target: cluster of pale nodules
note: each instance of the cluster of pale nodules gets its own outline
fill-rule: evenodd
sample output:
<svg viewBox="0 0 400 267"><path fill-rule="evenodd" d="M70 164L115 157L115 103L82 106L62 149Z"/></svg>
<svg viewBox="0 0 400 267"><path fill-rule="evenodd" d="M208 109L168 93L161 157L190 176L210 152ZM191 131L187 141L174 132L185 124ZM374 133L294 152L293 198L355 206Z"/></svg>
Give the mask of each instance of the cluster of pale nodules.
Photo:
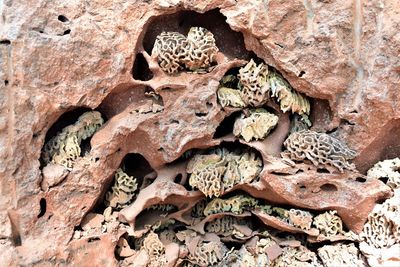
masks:
<svg viewBox="0 0 400 267"><path fill-rule="evenodd" d="M377 205L369 217L362 233L358 235L344 230L341 219L334 210L316 214L304 210L274 206L244 193L238 193L227 197L223 196L239 186L258 182L263 166L262 160L256 152L250 149L230 150L222 147L196 152L188 161L186 171L189 175L188 186L193 190L200 190L206 196L189 210L191 219L189 224L165 217L178 210L175 205L159 203L147 208L145 212L156 212L164 219L146 227L139 237L136 232L130 236L129 227L119 221L118 212L136 201L140 187L136 178L125 173L124 166L116 171L113 185L106 194L104 202L106 208L97 220L102 232L113 232L124 227L128 233L119 238L116 252L120 258L120 265L147 266L170 266L172 261L176 266L366 266L365 259L352 241L361 242L360 248L367 256L370 263L384 256L386 249L399 248L400 238L399 195L400 173L400 160L386 161L377 164L367 175L374 178L389 177L387 184L392 187L397 197ZM251 60L234 74L224 75L216 92L221 107L243 110L234 123L233 134L243 139L245 143L264 140L272 132L279 122L278 116L267 110L266 104L272 102L278 105L283 113L291 111L295 122L284 144L286 149L281 156L294 161L307 161L320 168L336 169L341 172L354 169L354 165L347 161L355 157L355 152L340 141L326 134L310 130L310 104L307 97L295 91L283 77L268 65ZM152 54L156 56L161 69L172 76L180 71L205 72L212 70L218 50L212 33L202 27L192 27L187 36L174 32L163 32L156 39ZM81 141L91 137L104 123L99 112L91 111L83 114L76 123L65 128L45 144L41 158L45 164L60 164L70 171L81 154ZM265 223L272 222L292 231L307 236L314 242L327 241L339 241L331 245L325 245L312 252L298 240L298 236L290 234L280 237L279 231L256 228L251 221L255 216ZM75 231L75 238L90 235L91 227L83 226L83 231ZM229 248L225 242L234 242L242 245Z"/></svg>

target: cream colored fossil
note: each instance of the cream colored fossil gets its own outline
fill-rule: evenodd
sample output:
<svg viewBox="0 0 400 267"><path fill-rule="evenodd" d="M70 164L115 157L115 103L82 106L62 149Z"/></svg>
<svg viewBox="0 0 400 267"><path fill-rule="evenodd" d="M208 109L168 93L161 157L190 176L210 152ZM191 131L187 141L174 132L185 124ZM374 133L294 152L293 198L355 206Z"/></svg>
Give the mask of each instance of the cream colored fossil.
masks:
<svg viewBox="0 0 400 267"><path fill-rule="evenodd" d="M303 246L298 247L287 247L283 248L283 254L278 257L271 265L273 267L285 267L289 266L294 267L318 267L322 266L318 259L316 254Z"/></svg>
<svg viewBox="0 0 400 267"><path fill-rule="evenodd" d="M241 117L236 120L234 124L233 133L236 136L240 136L247 142L254 140L264 139L277 124L278 122L278 116L275 115L261 108L249 110L249 115L243 114L242 113Z"/></svg>
<svg viewBox="0 0 400 267"><path fill-rule="evenodd" d="M223 259L225 255L228 251L227 247L220 241L200 241L197 245L193 252L189 254L188 258L190 261L198 266L213 266L219 263Z"/></svg>
<svg viewBox="0 0 400 267"><path fill-rule="evenodd" d="M165 256L165 248L161 241L160 240L157 234L153 232L151 232L144 238L143 243L143 248L147 253L149 257L148 267L158 267L167 266L167 260Z"/></svg>
<svg viewBox="0 0 400 267"><path fill-rule="evenodd" d="M320 133L308 130L303 130L303 131L291 133L284 143L287 150L281 154L282 155L296 161L309 160L317 167L325 167L332 166L337 168L341 173L345 169L354 170L355 166L347 161L356 157L356 152L350 149L343 143L337 139L324 133Z"/></svg>
<svg viewBox="0 0 400 267"><path fill-rule="evenodd" d="M115 174L115 180L114 184L111 189L111 190L106 193L105 202L106 206L109 206L115 209L119 209L123 208L127 206L132 202L135 195L135 191L137 190L137 184L136 179L132 176L127 175L120 167Z"/></svg>
<svg viewBox="0 0 400 267"><path fill-rule="evenodd" d="M387 178L387 180L386 184L394 190L395 189L400 188L400 158L395 158L393 159L381 161L375 164L372 168L368 170L367 176L374 179L383 179Z"/></svg>
<svg viewBox="0 0 400 267"><path fill-rule="evenodd" d="M209 154L197 154L189 161L186 172L191 173L189 180L190 186L197 188L207 196L210 197L214 196L218 197L225 191L237 184L242 183L249 183L256 179L262 168L262 161L252 152L231 152L224 148L224 149L209 150Z"/></svg>
<svg viewBox="0 0 400 267"><path fill-rule="evenodd" d="M333 245L326 245L318 249L318 254L324 266L328 267L347 266L356 266L358 267L367 266L365 262L362 260L360 252L354 244L344 244L338 243Z"/></svg>
<svg viewBox="0 0 400 267"><path fill-rule="evenodd" d="M207 216L213 214L225 212L231 212L237 214L242 214L246 210L256 207L258 205L258 201L254 198L249 196L239 194L227 199L216 198L209 202L204 210L204 215Z"/></svg>
<svg viewBox="0 0 400 267"><path fill-rule="evenodd" d="M225 87L220 87L217 92L218 100L222 107L227 107L242 108L246 106L246 105L243 100L242 100L240 91L236 89Z"/></svg>
<svg viewBox="0 0 400 267"><path fill-rule="evenodd" d="M323 236L327 237L331 237L335 236L339 234L345 234L345 232L343 229L343 225L342 221L340 217L336 215L337 211L332 210L321 214L314 217L313 225L318 229Z"/></svg>
<svg viewBox="0 0 400 267"><path fill-rule="evenodd" d="M81 115L75 123L66 127L60 132L49 140L44 146L41 157L45 164L52 163L62 165L68 169L72 169L76 160L81 156L81 142L91 137L102 125L104 121L103 120L100 113L96 111L90 111Z"/></svg>
<svg viewBox="0 0 400 267"><path fill-rule="evenodd" d="M240 230L240 226L247 226L251 229L251 222L231 216L223 216L225 217L218 218L208 223L205 228L207 232L211 233L215 233L222 236L226 237L228 236L232 236L240 238L246 236Z"/></svg>
<svg viewBox="0 0 400 267"><path fill-rule="evenodd" d="M273 207L269 205L263 205L259 207L263 212L269 215L276 217L286 223L299 228L303 230L310 230L313 220L313 216L310 212L302 210L291 208L293 209L286 209L278 207Z"/></svg>
<svg viewBox="0 0 400 267"><path fill-rule="evenodd" d="M183 34L176 32L163 32L157 36L152 52L152 55L156 55L159 64L161 69L169 74L173 74L183 70L188 70L195 71L209 68L214 61L218 51L213 34L204 28L200 27L192 27L186 38Z"/></svg>
<svg viewBox="0 0 400 267"><path fill-rule="evenodd" d="M285 81L283 77L275 71L271 71L268 76L268 80L272 98L273 97L276 97L281 108L283 112L291 111L293 113L297 113L300 115L309 115L310 111L310 104L307 98L301 94L295 91L287 81Z"/></svg>
<svg viewBox="0 0 400 267"><path fill-rule="evenodd" d="M259 107L266 103L269 98L269 94L270 88L268 81L268 66L263 63L257 65L252 58L244 67L240 68L238 76L239 80L239 87L242 99L246 106Z"/></svg>

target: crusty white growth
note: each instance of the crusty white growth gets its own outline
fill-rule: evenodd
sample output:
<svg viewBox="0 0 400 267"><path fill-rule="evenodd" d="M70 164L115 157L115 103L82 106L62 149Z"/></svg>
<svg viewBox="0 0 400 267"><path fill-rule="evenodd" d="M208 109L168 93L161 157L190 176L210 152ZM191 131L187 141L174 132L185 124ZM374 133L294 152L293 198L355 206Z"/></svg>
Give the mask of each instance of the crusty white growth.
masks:
<svg viewBox="0 0 400 267"><path fill-rule="evenodd" d="M45 145L42 152L42 159L45 164L52 163L62 165L68 169L72 169L75 162L81 155L81 150L80 146L82 141L91 137L102 125L104 121L103 120L100 113L96 111L90 111L81 115L75 123L66 127L60 132L49 140Z"/></svg>
<svg viewBox="0 0 400 267"><path fill-rule="evenodd" d="M258 109L253 109L249 110L249 116L242 113L241 117L236 120L234 124L233 133L236 136L240 136L247 142L254 140L264 139L277 124L278 122L278 116L268 112L267 110L260 108L256 108Z"/></svg>
<svg viewBox="0 0 400 267"><path fill-rule="evenodd" d="M106 193L105 203L106 205L116 209L124 208L132 202L134 196L137 189L137 184L136 179L132 176L127 175L120 167L115 174L115 180L114 184L111 189L111 190Z"/></svg>
<svg viewBox="0 0 400 267"><path fill-rule="evenodd" d="M218 263L223 259L225 255L228 251L227 247L220 241L209 241L211 242L204 241L200 241L197 246L193 252L189 254L188 259L193 263L199 266L213 266Z"/></svg>
<svg viewBox="0 0 400 267"><path fill-rule="evenodd" d="M387 180L386 184L393 189L395 189L400 188L400 158L395 158L393 159L381 161L375 164L372 168L368 170L368 172L367 176L371 178L378 179L387 178Z"/></svg>
<svg viewBox="0 0 400 267"><path fill-rule="evenodd" d="M248 106L258 107L266 103L269 97L269 93L270 87L267 79L268 77L268 66L262 63L256 64L252 58L245 66L239 69L239 74L238 74L241 97L245 104Z"/></svg>
<svg viewBox="0 0 400 267"><path fill-rule="evenodd" d="M291 133L284 143L287 150L281 154L293 160L299 161L310 160L316 167L325 167L332 166L337 168L341 173L345 169L354 170L355 168L354 164L350 164L348 160L352 159L356 156L356 152L352 150L339 140L324 133L320 133L308 130L303 130L303 131Z"/></svg>
<svg viewBox="0 0 400 267"><path fill-rule="evenodd" d="M313 216L310 212L298 209L286 209L278 207L273 207L269 205L261 205L259 207L261 211L271 216L277 217L277 218L286 223L303 230L309 230L311 229L311 225L313 221Z"/></svg>
<svg viewBox="0 0 400 267"><path fill-rule="evenodd" d="M300 115L304 114L308 115L310 112L310 104L307 98L301 94L295 91L287 81L285 81L283 77L275 71L271 71L268 76L269 86L272 94L271 97L276 97L278 101L283 112L290 111L293 113L297 113Z"/></svg>
<svg viewBox="0 0 400 267"><path fill-rule="evenodd" d="M242 108L246 106L246 105L243 100L242 100L240 91L236 89L225 87L220 87L217 92L218 100L222 107L229 107Z"/></svg>
<svg viewBox="0 0 400 267"><path fill-rule="evenodd" d="M369 246L376 248L388 248L396 244L400 244L400 189L396 189L392 198L388 199L382 204L377 204L369 215L367 221L364 226L363 230L360 235L363 241Z"/></svg>
<svg viewBox="0 0 400 267"><path fill-rule="evenodd" d="M157 36L152 52L152 55L156 55L159 64L162 70L170 74L176 73L184 69L193 71L201 69L208 69L214 61L218 51L213 34L204 28L198 27L192 27L189 32L187 37L177 32L163 32Z"/></svg>
<svg viewBox="0 0 400 267"><path fill-rule="evenodd" d="M211 202L209 202L204 210L204 215L206 216L219 213L226 212L231 212L237 214L242 214L246 210L254 208L258 205L258 201L254 198L250 196L242 195L239 194L227 199L214 198Z"/></svg>
<svg viewBox="0 0 400 267"><path fill-rule="evenodd" d="M214 233L225 237L230 236L239 237L239 238L244 236L244 235L240 230L239 226L244 225L251 226L251 222L231 216L223 216L225 217L218 218L210 222L206 225L206 231L210 233Z"/></svg>
<svg viewBox="0 0 400 267"><path fill-rule="evenodd" d="M329 267L347 266L362 267L367 266L363 260L359 250L355 246L353 243L347 244L348 245L339 243L332 245L326 245L318 249L318 254L324 266Z"/></svg>
<svg viewBox="0 0 400 267"><path fill-rule="evenodd" d="M343 225L342 221L340 217L335 214L338 213L334 210L332 210L321 214L314 217L313 225L318 229L323 236L327 237L331 237L335 236L339 234L344 234Z"/></svg>
<svg viewBox="0 0 400 267"><path fill-rule="evenodd" d="M231 152L224 148L222 149L209 150L209 154L196 154L189 162L187 168L187 172L191 174L189 179L189 183L192 187L197 188L207 196L210 197L214 196L218 197L225 191L237 184L242 183L249 183L256 179L262 168L262 160L253 152Z"/></svg>
<svg viewBox="0 0 400 267"><path fill-rule="evenodd" d="M149 257L148 265L146 266L153 267L159 267L166 266L167 263L165 255L165 248L161 241L160 240L157 234L153 232L151 232L144 238L143 243L143 248L147 253Z"/></svg>
<svg viewBox="0 0 400 267"><path fill-rule="evenodd" d="M298 247L287 247L283 248L283 254L273 261L271 265L273 267L314 267L318 267L322 266L317 257L315 253L302 246Z"/></svg>

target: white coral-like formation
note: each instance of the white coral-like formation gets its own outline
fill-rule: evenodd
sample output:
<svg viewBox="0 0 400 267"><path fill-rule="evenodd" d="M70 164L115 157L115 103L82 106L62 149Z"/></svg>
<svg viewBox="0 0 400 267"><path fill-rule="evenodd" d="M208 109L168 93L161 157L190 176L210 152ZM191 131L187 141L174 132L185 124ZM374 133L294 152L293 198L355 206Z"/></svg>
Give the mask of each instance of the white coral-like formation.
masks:
<svg viewBox="0 0 400 267"><path fill-rule="evenodd" d="M217 92L218 100L222 107L227 107L242 108L246 106L246 105L243 100L242 100L240 91L236 89L225 87L220 87Z"/></svg>
<svg viewBox="0 0 400 267"><path fill-rule="evenodd" d="M293 113L297 113L300 115L309 115L310 111L310 104L307 98L301 94L295 91L287 81L285 81L283 77L275 71L269 73L268 79L272 97L276 97L278 101L283 112L290 111Z"/></svg>
<svg viewBox="0 0 400 267"><path fill-rule="evenodd" d="M247 142L254 140L264 139L277 124L278 122L278 116L275 115L261 108L256 109L249 110L249 115L242 114L241 117L236 120L234 124L233 133L236 136L240 136Z"/></svg>
<svg viewBox="0 0 400 267"><path fill-rule="evenodd" d="M345 233L343 229L343 223L340 217L335 214L338 213L334 210L333 210L325 212L319 215L314 218L313 225L321 232L319 233L326 237L331 237L335 236L339 234L343 234Z"/></svg>
<svg viewBox="0 0 400 267"><path fill-rule="evenodd" d="M136 179L132 176L127 175L120 167L115 174L115 180L114 184L111 189L111 190L106 193L105 202L106 205L115 209L119 209L123 208L127 206L132 202L135 195L135 191L137 190L137 184Z"/></svg>
<svg viewBox="0 0 400 267"><path fill-rule="evenodd" d="M147 253L149 257L148 267L156 267L166 266L167 262L165 255L165 248L161 241L160 240L157 234L153 232L151 232L144 238L143 243L143 248Z"/></svg>
<svg viewBox="0 0 400 267"><path fill-rule="evenodd" d="M318 249L318 254L324 266L328 267L347 266L351 266L360 267L367 266L363 260L359 250L355 246L353 243L347 244L342 244L338 244L330 245L326 245Z"/></svg>
<svg viewBox="0 0 400 267"><path fill-rule="evenodd" d="M298 247L287 247L283 248L283 254L278 257L271 265L273 267L289 267L287 266L296 267L317 267L322 266L318 260L317 255L313 252L302 246Z"/></svg>
<svg viewBox="0 0 400 267"><path fill-rule="evenodd" d="M386 184L393 189L395 189L400 188L400 158L393 158L395 159L386 160L376 163L372 168L368 170L368 174L367 175L368 177L376 179L387 178L387 180Z"/></svg>
<svg viewBox="0 0 400 267"><path fill-rule="evenodd" d="M102 125L104 121L103 120L100 113L96 111L91 111L83 114L78 118L77 122L64 128L64 129L46 143L42 152L42 158L45 164L52 163L62 165L68 169L72 169L76 160L81 156L81 142L91 137Z"/></svg>
<svg viewBox="0 0 400 267"><path fill-rule="evenodd" d="M400 244L400 189L396 189L393 197L387 200L382 204L377 204L369 215L360 236L366 243L368 245L374 248L387 248L392 246L396 244Z"/></svg>
<svg viewBox="0 0 400 267"><path fill-rule="evenodd" d="M234 236L240 238L246 236L239 230L241 229L237 226L251 226L251 223L241 219L231 216L223 216L225 217L218 218L213 221L209 222L206 226L206 231L210 233L214 233L225 237L230 236Z"/></svg>
<svg viewBox="0 0 400 267"><path fill-rule="evenodd" d="M197 188L207 196L210 197L214 196L218 197L226 190L240 183L250 183L256 178L261 171L262 167L262 163L261 159L257 157L255 153L251 152L247 152L239 153L231 152L224 148L213 150L208 154L196 154L189 162L187 168L187 172L191 174L189 179L189 183L192 187Z"/></svg>
<svg viewBox="0 0 400 267"><path fill-rule="evenodd" d="M268 81L268 66L263 63L257 65L252 58L244 67L240 68L238 76L239 80L239 85L241 97L245 104L248 106L258 107L266 103L269 97L269 93L270 87Z"/></svg>
<svg viewBox="0 0 400 267"><path fill-rule="evenodd" d="M227 247L221 242L213 241L200 241L197 246L193 252L189 254L188 258L191 262L200 266L212 266L220 262L224 257L228 251Z"/></svg>
<svg viewBox="0 0 400 267"><path fill-rule="evenodd" d="M169 74L172 74L185 69L193 71L209 68L214 61L218 51L213 34L204 28L198 27L192 27L189 32L187 37L177 32L163 32L157 36L152 52L152 55L156 55L161 69Z"/></svg>
<svg viewBox="0 0 400 267"><path fill-rule="evenodd" d="M258 205L258 201L254 198L249 196L243 195L236 195L230 198L224 199L216 198L209 202L204 210L204 215L207 216L213 214L221 213L226 212L231 212L237 214L242 214L245 210L256 207Z"/></svg>
<svg viewBox="0 0 400 267"><path fill-rule="evenodd" d="M332 166L337 168L341 173L345 169L354 170L355 168L354 164L350 164L348 160L352 159L356 156L356 152L352 150L339 140L324 133L320 133L308 130L297 132L295 132L289 135L289 137L285 140L284 144L287 150L282 155L290 158L290 159L298 161L309 160L317 167L325 167Z"/></svg>

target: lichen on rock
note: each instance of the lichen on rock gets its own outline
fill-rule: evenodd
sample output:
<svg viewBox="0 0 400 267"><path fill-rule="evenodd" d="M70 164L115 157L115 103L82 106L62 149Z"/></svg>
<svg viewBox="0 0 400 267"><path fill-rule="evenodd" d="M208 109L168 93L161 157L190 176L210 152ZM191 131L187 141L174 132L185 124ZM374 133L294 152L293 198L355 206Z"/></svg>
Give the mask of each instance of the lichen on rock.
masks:
<svg viewBox="0 0 400 267"><path fill-rule="evenodd" d="M342 173L344 169L353 170L355 169L354 164L350 164L348 160L352 159L356 156L356 152L347 147L344 143L339 140L324 133L315 132L310 130L302 130L304 131L294 132L285 140L284 145L286 148L282 155L296 161L310 160L316 167L321 167L328 168L329 166L337 168Z"/></svg>
<svg viewBox="0 0 400 267"><path fill-rule="evenodd" d="M320 234L326 237L331 237L335 236L339 234L344 234L345 232L343 229L343 223L340 217L335 214L338 212L331 210L333 211L328 211L314 217L313 224L320 232Z"/></svg>
<svg viewBox="0 0 400 267"><path fill-rule="evenodd" d="M75 123L64 128L47 142L44 146L41 157L44 163L47 164L52 163L61 165L68 169L72 169L76 160L81 156L81 142L91 137L103 124L103 119L99 111L90 111L81 115Z"/></svg>
<svg viewBox="0 0 400 267"><path fill-rule="evenodd" d="M278 123L278 116L275 115L262 108L253 109L249 110L249 115L242 113L241 117L236 120L234 124L233 133L236 136L240 136L247 142L253 140L257 140L264 139Z"/></svg>

